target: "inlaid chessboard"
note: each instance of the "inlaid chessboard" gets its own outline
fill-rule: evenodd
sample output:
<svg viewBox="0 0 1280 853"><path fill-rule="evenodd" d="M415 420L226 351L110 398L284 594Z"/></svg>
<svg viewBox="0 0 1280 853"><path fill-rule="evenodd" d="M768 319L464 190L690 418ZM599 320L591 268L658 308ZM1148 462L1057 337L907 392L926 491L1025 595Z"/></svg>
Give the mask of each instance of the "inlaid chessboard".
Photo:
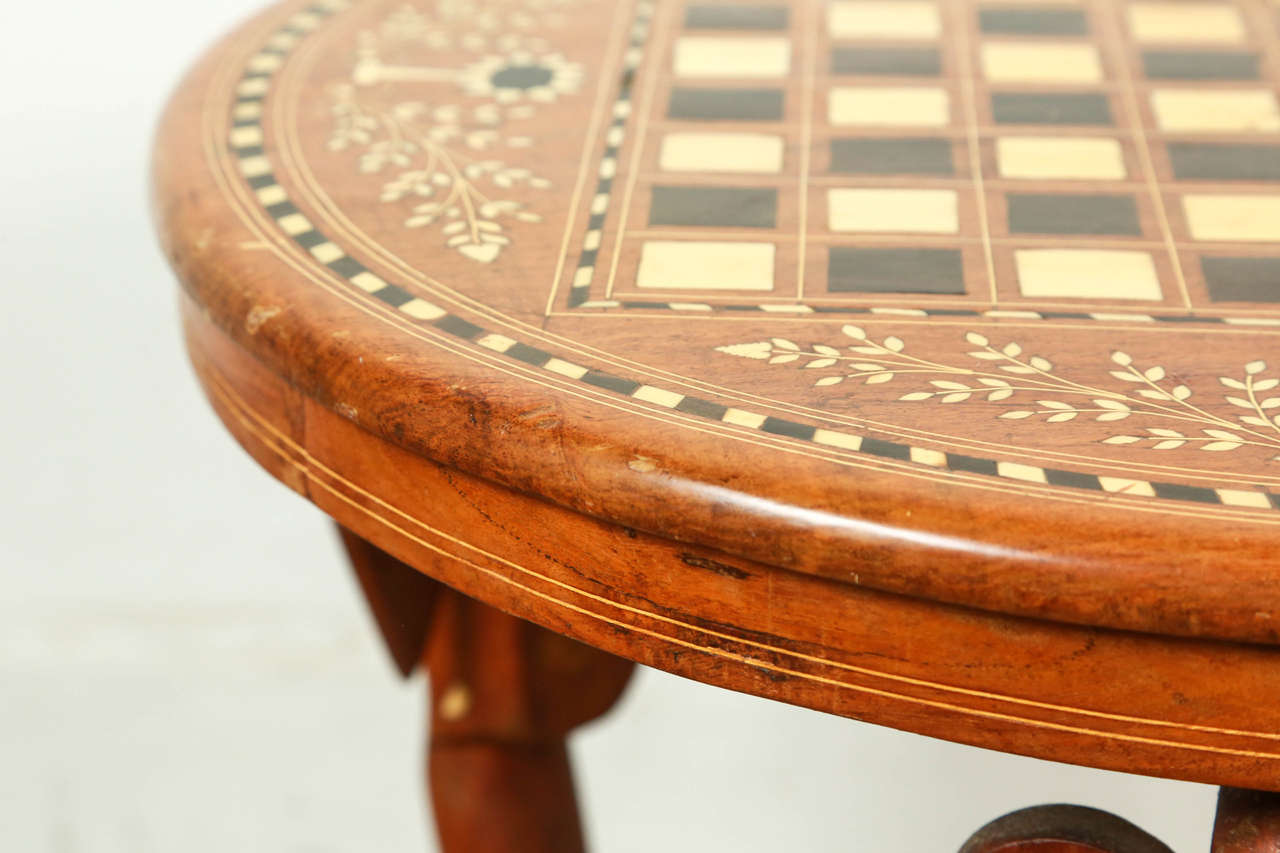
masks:
<svg viewBox="0 0 1280 853"><path fill-rule="evenodd" d="M697 2L640 6L612 117L600 133L598 180L587 226L567 255L553 311L649 309L710 316L721 311L763 310L840 313L877 307L939 313L1026 312L1048 317L1190 319L1266 325L1280 324L1280 55L1274 38L1274 8L1224 2L1005 3L988 0L834 0L830 3L752 4Z"/></svg>

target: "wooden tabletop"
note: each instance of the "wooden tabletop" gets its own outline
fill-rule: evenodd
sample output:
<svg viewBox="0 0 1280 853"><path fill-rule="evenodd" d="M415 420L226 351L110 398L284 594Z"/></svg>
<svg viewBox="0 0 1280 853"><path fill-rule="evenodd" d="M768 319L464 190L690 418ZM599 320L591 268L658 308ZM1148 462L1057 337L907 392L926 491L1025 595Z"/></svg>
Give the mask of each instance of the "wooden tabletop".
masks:
<svg viewBox="0 0 1280 853"><path fill-rule="evenodd" d="M433 512L471 512L454 539L487 525L564 577L524 592L486 592L484 568L445 579L517 612L536 597L589 596L539 620L637 658L715 682L729 658L751 671L730 686L998 748L1230 783L1280 784L1273 649L1169 644L1105 629L1270 645L1280 640L1280 352L1280 6L1258 0L1023 3L841 0L750 5L670 0L482 0L331 2L275 6L225 40L192 70L162 121L154 170L158 229L181 281L193 358L220 415L260 462L335 515L375 514L409 551L453 548L412 532ZM858 705L827 697L856 667L878 642L911 681L944 664L912 657L913 629L945 639L950 698L901 706L865 685ZM651 636L699 636L715 666L632 644ZM988 709L1014 671L1034 722ZM590 635L579 618L607 604L586 566L609 576L610 634ZM719 627L734 620L767 649L729 653ZM953 713L953 702L981 708L976 729L920 723ZM1068 684L1106 684L1121 692L1083 711ZM796 673L831 664L842 642L844 663L790 693ZM1194 743L1192 761L1162 757L1180 737ZM642 583L641 557L677 566ZM1213 675L1263 693L1227 694ZM810 642L790 670L776 661ZM652 605L653 628L628 622ZM733 585L768 576L768 590Z"/></svg>
<svg viewBox="0 0 1280 853"><path fill-rule="evenodd" d="M569 0L492 0L415 9L398 2L325 3L270 12L221 46L179 94L158 153L159 223L189 294L253 351L332 408L422 454L601 518L776 565L886 590L1075 622L1271 642L1280 637L1280 591L1273 560L1280 537L1280 125L1277 8L1260 2L1031 4L844 0L767 5Z"/></svg>

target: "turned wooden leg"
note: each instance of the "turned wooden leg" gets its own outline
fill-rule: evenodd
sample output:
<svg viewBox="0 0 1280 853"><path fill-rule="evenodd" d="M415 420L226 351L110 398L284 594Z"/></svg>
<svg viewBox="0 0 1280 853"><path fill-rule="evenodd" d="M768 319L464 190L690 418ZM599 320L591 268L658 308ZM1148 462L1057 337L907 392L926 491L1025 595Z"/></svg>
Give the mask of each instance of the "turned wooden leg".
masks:
<svg viewBox="0 0 1280 853"><path fill-rule="evenodd" d="M427 778L442 848L449 853L580 853L584 847L565 737L572 729L601 715L617 701L635 665L494 609L435 582L345 530L342 538L393 657L406 675L420 658L431 680L431 712Z"/></svg>
<svg viewBox="0 0 1280 853"><path fill-rule="evenodd" d="M1224 787L1220 790L1211 853L1280 853L1280 794Z"/></svg>
<svg viewBox="0 0 1280 853"><path fill-rule="evenodd" d="M972 836L961 849L960 853L1173 853L1168 847L1136 826L1112 814L1092 808L1070 805L1042 805L1015 811L989 823Z"/></svg>

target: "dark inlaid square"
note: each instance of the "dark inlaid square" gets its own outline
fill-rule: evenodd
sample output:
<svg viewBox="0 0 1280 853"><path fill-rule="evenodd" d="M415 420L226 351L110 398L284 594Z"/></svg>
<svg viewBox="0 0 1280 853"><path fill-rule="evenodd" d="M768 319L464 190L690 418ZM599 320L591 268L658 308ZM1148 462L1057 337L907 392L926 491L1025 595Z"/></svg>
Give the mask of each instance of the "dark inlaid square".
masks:
<svg viewBox="0 0 1280 853"><path fill-rule="evenodd" d="M753 188L686 186L655 186L652 191L652 201L648 222L652 226L686 226L775 228L777 193L774 188Z"/></svg>
<svg viewBox="0 0 1280 853"><path fill-rule="evenodd" d="M1102 487L1099 479L1096 475L1074 472L1051 468L1043 468L1047 483L1052 485L1101 491Z"/></svg>
<svg viewBox="0 0 1280 853"><path fill-rule="evenodd" d="M1194 80L1253 80L1259 78L1259 58L1257 54L1247 52L1227 51L1147 51L1142 54L1145 76L1154 79Z"/></svg>
<svg viewBox="0 0 1280 853"><path fill-rule="evenodd" d="M730 88L711 89L697 88L674 88L671 94L667 114L669 118L677 119L721 121L780 121L783 117L783 93L781 89L772 88L754 89Z"/></svg>
<svg viewBox="0 0 1280 853"><path fill-rule="evenodd" d="M456 336L466 339L472 339L483 333L484 329L461 318L448 314L436 319L433 323L436 327Z"/></svg>
<svg viewBox="0 0 1280 853"><path fill-rule="evenodd" d="M1235 180L1280 181L1280 145L1255 144L1171 142L1167 146L1175 178L1182 180Z"/></svg>
<svg viewBox="0 0 1280 853"><path fill-rule="evenodd" d="M907 461L911 460L911 447L906 444L868 437L862 437L860 449L864 453L886 458Z"/></svg>
<svg viewBox="0 0 1280 853"><path fill-rule="evenodd" d="M295 205L290 200L286 200L267 206L265 209L269 216L276 220L299 212Z"/></svg>
<svg viewBox="0 0 1280 853"><path fill-rule="evenodd" d="M593 369L587 371L581 378L582 382L608 390L627 395L632 394L640 388L640 383L605 372Z"/></svg>
<svg viewBox="0 0 1280 853"><path fill-rule="evenodd" d="M720 420L728 410L726 406L686 395L676 406L676 410L697 416L716 420Z"/></svg>
<svg viewBox="0 0 1280 853"><path fill-rule="evenodd" d="M374 297L393 307L397 308L412 300L414 298L412 294L394 285L390 285L372 293Z"/></svg>
<svg viewBox="0 0 1280 853"><path fill-rule="evenodd" d="M996 461L955 453L946 453L947 466L950 470L970 472L995 476L998 472L998 467Z"/></svg>
<svg viewBox="0 0 1280 853"><path fill-rule="evenodd" d="M1001 124L1099 125L1109 125L1113 123L1109 102L1105 95L1098 93L1020 93L1005 92L992 94L992 108L995 121Z"/></svg>
<svg viewBox="0 0 1280 853"><path fill-rule="evenodd" d="M816 427L784 419L773 417L767 417L760 427L761 431L773 434L806 440L812 440L816 431Z"/></svg>
<svg viewBox="0 0 1280 853"><path fill-rule="evenodd" d="M1011 194L1007 196L1009 229L1011 233L1020 234L1141 235L1136 200L1130 195Z"/></svg>
<svg viewBox="0 0 1280 853"><path fill-rule="evenodd" d="M965 293L962 255L958 249L916 249L833 247L829 250L828 273L828 289L833 292L961 294Z"/></svg>
<svg viewBox="0 0 1280 853"><path fill-rule="evenodd" d="M1203 503L1216 504L1222 502L1216 491L1210 488L1151 481L1152 489L1158 497L1175 500L1192 501Z"/></svg>
<svg viewBox="0 0 1280 853"><path fill-rule="evenodd" d="M1005 8L993 7L980 10L979 17L980 27L983 33L992 34L1049 35L1087 35L1088 29L1083 10L1071 8Z"/></svg>
<svg viewBox="0 0 1280 853"><path fill-rule="evenodd" d="M830 172L837 173L951 175L954 171L951 141L943 138L870 138L832 139L830 143L831 164Z"/></svg>
<svg viewBox="0 0 1280 853"><path fill-rule="evenodd" d="M505 351L505 355L535 366L541 366L551 359L550 354L542 350L522 343L517 342Z"/></svg>
<svg viewBox="0 0 1280 853"><path fill-rule="evenodd" d="M1212 300L1216 302L1228 301L1280 303L1280 257L1203 257L1201 261L1202 271Z"/></svg>
<svg viewBox="0 0 1280 853"><path fill-rule="evenodd" d="M349 279L368 270L364 265L352 258L345 255L328 263L327 266L338 274Z"/></svg>
<svg viewBox="0 0 1280 853"><path fill-rule="evenodd" d="M254 176L247 179L247 184L252 188L256 190L272 186L277 183L275 176L270 173Z"/></svg>
<svg viewBox="0 0 1280 853"><path fill-rule="evenodd" d="M687 8L684 26L689 29L783 30L788 26L788 8L784 6L770 5L692 5Z"/></svg>
<svg viewBox="0 0 1280 853"><path fill-rule="evenodd" d="M933 48L894 48L838 47L832 50L832 74L865 74L927 76L938 76L941 72L941 61L939 51Z"/></svg>
<svg viewBox="0 0 1280 853"><path fill-rule="evenodd" d="M327 237L317 230L313 229L293 236L294 241L303 248L310 249L328 241Z"/></svg>

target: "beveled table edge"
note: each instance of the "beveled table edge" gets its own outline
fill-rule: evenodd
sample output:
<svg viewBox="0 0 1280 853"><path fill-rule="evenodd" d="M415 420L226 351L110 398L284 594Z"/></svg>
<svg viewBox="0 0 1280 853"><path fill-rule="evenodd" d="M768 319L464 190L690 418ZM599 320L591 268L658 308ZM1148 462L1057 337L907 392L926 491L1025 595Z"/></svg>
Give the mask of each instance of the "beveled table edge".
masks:
<svg viewBox="0 0 1280 853"><path fill-rule="evenodd" d="M184 297L182 310L189 353L208 400L235 439L268 472L347 527L410 565L482 601L620 656L706 683L873 723L986 748L1094 767L1205 783L1280 790L1280 706L1266 689L1280 660L1280 649L1219 641L1162 637L1006 616L871 590L756 563L609 524L503 488L408 452L319 405L284 381L217 328L199 307Z"/></svg>
<svg viewBox="0 0 1280 853"><path fill-rule="evenodd" d="M612 522L839 581L1014 614L1188 636L1206 636L1270 643L1280 639L1272 614L1280 613L1280 591L1257 561L1231 564L1242 544L1233 532L1188 524L1187 538L1176 553L1180 566L1136 543L1124 553L1099 555L1086 540L1075 544L1076 553L1053 553L1036 535L1037 511L1032 507L1010 509L1007 526L1024 534L1023 542L992 543L826 511L727 486L726 472L665 470L594 430L591 405L566 394L505 385L502 394L481 399L468 387L495 381L482 368L462 367L442 356L431 361L432 373L404 366L390 337L359 328L343 341L328 334L363 309L289 286L288 276L306 272L296 264L273 258L218 207L215 176L183 159L208 141L191 116L206 114L206 87L226 64L246 51L234 33L194 70L172 101L158 137L154 191L157 227L184 288L220 326L306 395L413 452ZM387 391L402 384L415 386L423 405L409 411ZM1123 525L1091 531L1093 541L1124 540ZM273 8L239 32L255 32L284 13ZM867 494L863 504L891 504L893 495ZM344 373L358 358L365 367L358 378ZM551 437L540 414L556 419L556 435ZM1221 568L1207 587L1202 573ZM938 508L919 507L918 519ZM501 439L502 455L488 448Z"/></svg>

